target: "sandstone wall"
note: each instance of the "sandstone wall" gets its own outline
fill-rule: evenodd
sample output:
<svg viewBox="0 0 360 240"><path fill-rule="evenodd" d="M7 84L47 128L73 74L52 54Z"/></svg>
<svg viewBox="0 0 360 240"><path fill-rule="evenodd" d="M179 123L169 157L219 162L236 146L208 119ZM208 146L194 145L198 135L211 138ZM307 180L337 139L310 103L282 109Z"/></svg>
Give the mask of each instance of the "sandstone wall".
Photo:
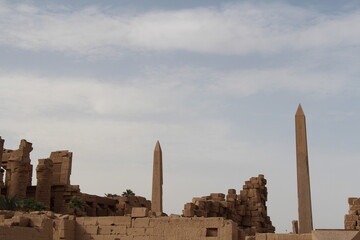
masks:
<svg viewBox="0 0 360 240"><path fill-rule="evenodd" d="M184 218L179 216L167 217L145 217L147 212L146 208L139 208L135 210L146 210L141 214L142 211L133 211L133 216L93 217L77 217L76 219L72 216L67 215L55 214L51 212L36 212L28 213L5 211L0 211L0 239L3 240L94 240L196 240L238 240L238 233L236 224L232 221L221 218Z"/></svg>
<svg viewBox="0 0 360 240"><path fill-rule="evenodd" d="M44 214L35 214L16 212L4 211L0 211L0 239L3 240L40 240L53 240L53 220Z"/></svg>
<svg viewBox="0 0 360 240"><path fill-rule="evenodd" d="M350 230L360 230L360 198L348 198L349 209L348 214L345 215L344 223L345 227L345 229Z"/></svg>
<svg viewBox="0 0 360 240"><path fill-rule="evenodd" d="M246 240L316 240L313 238L313 234L309 233L310 234L284 234L266 233L257 233L255 237L250 237Z"/></svg>
<svg viewBox="0 0 360 240"><path fill-rule="evenodd" d="M201 217L222 217L233 220L244 233L246 235L253 235L256 233L265 233L267 232L272 233L276 230L267 214L267 206L266 208L267 195L266 180L262 174L257 177L253 177L243 185L243 188L238 195L235 189L229 189L225 199L225 194L219 193L214 193L209 196L198 198L193 198L192 202L185 204L183 214L186 217L192 217L196 216Z"/></svg>
<svg viewBox="0 0 360 240"><path fill-rule="evenodd" d="M155 240L238 240L236 225L234 222L220 218L185 218L179 217L137 218L133 218L129 216L116 216L114 217L82 217L76 219L76 228L75 239L78 240L91 240L89 239L100 240Z"/></svg>

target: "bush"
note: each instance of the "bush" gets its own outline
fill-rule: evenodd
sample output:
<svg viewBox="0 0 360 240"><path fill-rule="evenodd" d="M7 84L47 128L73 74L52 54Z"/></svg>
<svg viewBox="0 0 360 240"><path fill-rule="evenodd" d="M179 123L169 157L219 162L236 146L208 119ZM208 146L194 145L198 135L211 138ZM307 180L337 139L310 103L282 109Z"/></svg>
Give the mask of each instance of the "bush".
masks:
<svg viewBox="0 0 360 240"><path fill-rule="evenodd" d="M18 210L27 211L42 211L47 210L47 208L43 203L39 202L32 198L29 198L25 199L17 201L17 208Z"/></svg>
<svg viewBox="0 0 360 240"><path fill-rule="evenodd" d="M17 202L16 197L10 197L4 196L0 196L0 210L6 210L15 211L17 207Z"/></svg>
<svg viewBox="0 0 360 240"><path fill-rule="evenodd" d="M82 212L85 208L85 204L83 200L75 197L74 197L69 201L68 206L68 208L71 209L78 210L82 210Z"/></svg>
<svg viewBox="0 0 360 240"><path fill-rule="evenodd" d="M105 193L105 196L108 197L119 197L119 195L117 194Z"/></svg>

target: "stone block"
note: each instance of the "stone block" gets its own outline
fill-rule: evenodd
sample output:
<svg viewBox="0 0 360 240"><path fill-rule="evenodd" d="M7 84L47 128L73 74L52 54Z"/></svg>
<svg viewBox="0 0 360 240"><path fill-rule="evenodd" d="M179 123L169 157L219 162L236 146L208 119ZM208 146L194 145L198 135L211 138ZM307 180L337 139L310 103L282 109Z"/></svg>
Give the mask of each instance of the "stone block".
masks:
<svg viewBox="0 0 360 240"><path fill-rule="evenodd" d="M90 225L86 225L83 227L85 230L85 231L87 234L96 235L99 233L99 226Z"/></svg>
<svg viewBox="0 0 360 240"><path fill-rule="evenodd" d="M132 227L139 228L144 228L149 227L150 219L151 218L135 218L137 219L132 219Z"/></svg>
<svg viewBox="0 0 360 240"><path fill-rule="evenodd" d="M127 235L136 236L145 236L145 228L128 228L127 231Z"/></svg>
<svg viewBox="0 0 360 240"><path fill-rule="evenodd" d="M183 212L184 217L193 217L195 214L194 210L190 209L184 209Z"/></svg>
<svg viewBox="0 0 360 240"><path fill-rule="evenodd" d="M225 194L221 193L211 193L210 196L212 200L216 200L223 201L225 198Z"/></svg>
<svg viewBox="0 0 360 240"><path fill-rule="evenodd" d="M228 189L228 194L236 194L236 189Z"/></svg>
<svg viewBox="0 0 360 240"><path fill-rule="evenodd" d="M149 209L148 209L144 207L134 207L133 209L132 207L131 217L136 218L140 218L147 217L149 213Z"/></svg>
<svg viewBox="0 0 360 240"><path fill-rule="evenodd" d="M131 217L129 216L115 216L113 217L110 216L106 217L97 217L97 219L98 225L103 226L111 225L118 226L125 226L130 227L131 225Z"/></svg>
<svg viewBox="0 0 360 240"><path fill-rule="evenodd" d="M150 236L134 236L133 240L150 240Z"/></svg>
<svg viewBox="0 0 360 240"><path fill-rule="evenodd" d="M84 217L82 218L83 224L84 225L94 225L92 226L98 225L98 221L96 220L99 220L95 217Z"/></svg>
<svg viewBox="0 0 360 240"><path fill-rule="evenodd" d="M257 240L267 240L267 236L266 235L268 234L264 233L256 233L255 238Z"/></svg>

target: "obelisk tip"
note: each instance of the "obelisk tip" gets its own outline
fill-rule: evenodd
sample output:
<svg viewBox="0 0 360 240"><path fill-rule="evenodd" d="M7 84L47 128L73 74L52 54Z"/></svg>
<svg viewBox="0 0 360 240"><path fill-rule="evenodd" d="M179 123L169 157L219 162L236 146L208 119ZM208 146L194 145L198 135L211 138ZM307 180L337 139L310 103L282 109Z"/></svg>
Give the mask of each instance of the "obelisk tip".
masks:
<svg viewBox="0 0 360 240"><path fill-rule="evenodd" d="M156 142L155 151L160 150L161 152L161 148L160 143L159 141Z"/></svg>
<svg viewBox="0 0 360 240"><path fill-rule="evenodd" d="M295 115L298 116L303 115L301 116L305 115L302 108L301 104L299 104L297 111Z"/></svg>

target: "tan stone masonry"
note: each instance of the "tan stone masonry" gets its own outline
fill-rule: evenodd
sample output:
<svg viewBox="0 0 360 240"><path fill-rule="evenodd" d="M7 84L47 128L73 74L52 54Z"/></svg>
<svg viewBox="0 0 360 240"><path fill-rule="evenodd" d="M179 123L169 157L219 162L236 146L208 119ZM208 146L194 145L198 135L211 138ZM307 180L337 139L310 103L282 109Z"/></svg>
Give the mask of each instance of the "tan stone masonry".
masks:
<svg viewBox="0 0 360 240"><path fill-rule="evenodd" d="M262 174L257 177L253 177L243 185L243 190L237 195L235 189L229 189L227 195L220 193L213 193L208 196L197 198L193 198L192 202L184 205L183 215L186 217L192 217L196 216L201 217L221 217L233 220L241 230L244 235L255 235L255 233L268 232L272 233L276 230L272 225L270 218L267 214L267 206L266 208L267 195L266 180Z"/></svg>
<svg viewBox="0 0 360 240"><path fill-rule="evenodd" d="M350 198L348 199L349 209L348 214L345 215L344 224L345 229L352 230L360 230L360 198Z"/></svg>

